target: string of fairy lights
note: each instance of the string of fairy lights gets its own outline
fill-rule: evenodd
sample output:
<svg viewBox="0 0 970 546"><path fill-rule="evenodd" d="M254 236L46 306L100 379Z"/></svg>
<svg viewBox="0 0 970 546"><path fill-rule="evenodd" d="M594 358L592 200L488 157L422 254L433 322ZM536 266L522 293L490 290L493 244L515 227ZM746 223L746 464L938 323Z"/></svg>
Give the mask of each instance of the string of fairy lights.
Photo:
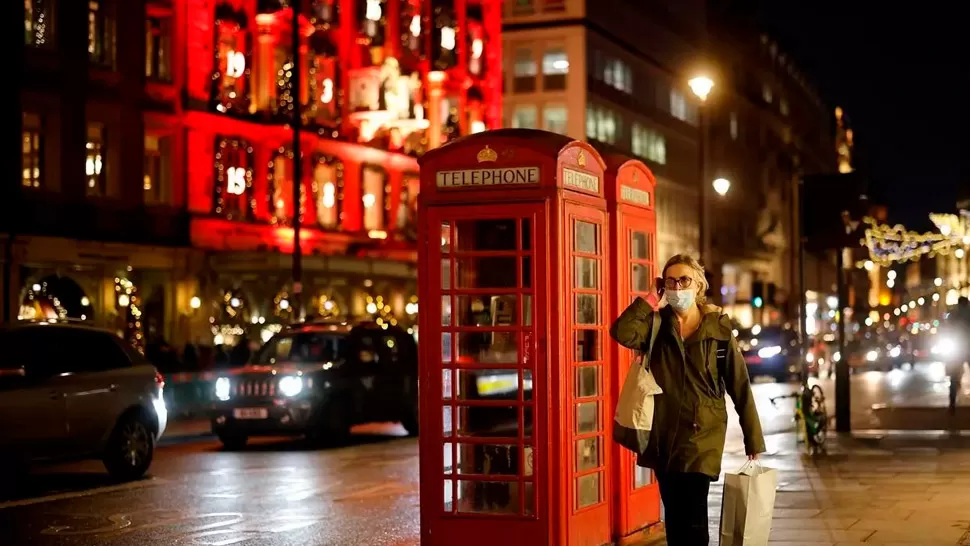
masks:
<svg viewBox="0 0 970 546"><path fill-rule="evenodd" d="M888 267L894 264L916 261L925 256L931 258L953 254L957 259L962 259L970 249L970 211L961 211L961 214L930 214L930 218L940 231L921 233L909 230L900 224L894 225L882 224L870 217L863 218L864 223L868 226L865 230L865 236L860 242L869 250L869 260L877 265ZM865 262L859 262L856 267L863 267Z"/></svg>

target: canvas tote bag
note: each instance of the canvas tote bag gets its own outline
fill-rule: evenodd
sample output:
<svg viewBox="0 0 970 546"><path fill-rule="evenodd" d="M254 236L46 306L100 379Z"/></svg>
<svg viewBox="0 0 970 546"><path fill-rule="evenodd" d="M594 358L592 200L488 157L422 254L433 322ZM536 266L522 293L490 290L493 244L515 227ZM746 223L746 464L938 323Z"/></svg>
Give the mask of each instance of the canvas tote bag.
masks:
<svg viewBox="0 0 970 546"><path fill-rule="evenodd" d="M654 313L650 335L645 352L636 355L625 378L617 403L613 426L613 440L637 454L643 454L649 441L654 413L654 396L663 393L649 368L650 355L659 332L661 320L658 314Z"/></svg>
<svg viewBox="0 0 970 546"><path fill-rule="evenodd" d="M776 470L764 467L756 461L748 461L737 473L725 473L720 526L720 546L767 546L771 529L778 476Z"/></svg>

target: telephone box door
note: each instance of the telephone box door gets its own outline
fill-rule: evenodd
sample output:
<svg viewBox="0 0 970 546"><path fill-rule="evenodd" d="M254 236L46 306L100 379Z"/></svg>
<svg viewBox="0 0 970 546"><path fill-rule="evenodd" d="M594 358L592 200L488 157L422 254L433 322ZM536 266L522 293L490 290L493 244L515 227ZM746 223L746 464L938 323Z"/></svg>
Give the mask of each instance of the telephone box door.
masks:
<svg viewBox="0 0 970 546"><path fill-rule="evenodd" d="M447 546L440 541L461 536L464 546L503 544L545 544L548 521L546 492L547 429L543 411L534 410L547 404L546 356L537 341L546 327L545 243L547 236L545 202L496 206L459 205L428 208L429 236L435 238L435 225L440 232L440 244L430 244L428 282L440 287L440 297L424 303L422 311L441 318L427 323L433 331L422 331L423 356L441 364L426 367L423 379L439 397L422 398L422 422L432 426L422 429L422 472L438 478L423 492L422 503L436 503L440 516L430 515L432 531L423 544Z"/></svg>
<svg viewBox="0 0 970 546"><path fill-rule="evenodd" d="M658 276L656 256L655 218L652 210L635 209L621 205L617 214L619 265L618 286L622 304L618 312L639 296L648 301L655 301L653 280ZM619 463L622 469L620 473L621 521L624 535L628 535L648 525L660 521L659 487L650 469L637 466L635 455L626 449L619 449L620 454ZM621 372L617 378L622 382L631 364L632 351L619 350L616 365ZM620 384L614 386L619 393Z"/></svg>
<svg viewBox="0 0 970 546"><path fill-rule="evenodd" d="M565 353L568 367L563 377L569 393L569 405L564 410L569 433L569 475L573 514L568 545L573 546L598 545L610 542L610 508L609 451L611 443L607 433L607 425L612 419L612 406L606 366L608 352L606 312L609 295L606 284L608 257L606 241L609 228L605 211L567 202L564 216L565 264L569 286L565 289L567 314L563 322L568 326L564 340L568 349Z"/></svg>

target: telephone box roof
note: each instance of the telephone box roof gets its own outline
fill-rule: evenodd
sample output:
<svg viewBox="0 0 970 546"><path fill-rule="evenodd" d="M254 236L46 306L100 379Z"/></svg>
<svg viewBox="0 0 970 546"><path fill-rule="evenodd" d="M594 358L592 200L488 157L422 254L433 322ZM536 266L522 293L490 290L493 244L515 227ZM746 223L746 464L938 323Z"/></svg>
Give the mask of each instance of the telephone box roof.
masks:
<svg viewBox="0 0 970 546"><path fill-rule="evenodd" d="M530 129L499 129L480 133L464 136L449 142L440 147L430 151L421 156L418 161L420 165L442 154L449 153L456 146L464 146L482 141L489 143L497 139L501 139L509 143L514 143L519 146L529 148L541 153L545 153L555 157L568 144L575 141L566 136L546 131Z"/></svg>

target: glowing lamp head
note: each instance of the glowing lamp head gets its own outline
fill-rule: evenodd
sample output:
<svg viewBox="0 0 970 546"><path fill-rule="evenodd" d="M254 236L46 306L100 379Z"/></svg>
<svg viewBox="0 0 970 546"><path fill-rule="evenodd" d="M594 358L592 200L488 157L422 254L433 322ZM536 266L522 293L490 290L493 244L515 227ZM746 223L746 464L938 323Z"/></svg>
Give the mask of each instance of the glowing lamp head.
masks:
<svg viewBox="0 0 970 546"><path fill-rule="evenodd" d="M706 101L715 84L712 79L706 76L698 76L689 80L688 84L692 92L702 101Z"/></svg>
<svg viewBox="0 0 970 546"><path fill-rule="evenodd" d="M719 178L714 180L712 184L715 191L721 196L723 196L727 194L731 186L731 182L724 178Z"/></svg>

